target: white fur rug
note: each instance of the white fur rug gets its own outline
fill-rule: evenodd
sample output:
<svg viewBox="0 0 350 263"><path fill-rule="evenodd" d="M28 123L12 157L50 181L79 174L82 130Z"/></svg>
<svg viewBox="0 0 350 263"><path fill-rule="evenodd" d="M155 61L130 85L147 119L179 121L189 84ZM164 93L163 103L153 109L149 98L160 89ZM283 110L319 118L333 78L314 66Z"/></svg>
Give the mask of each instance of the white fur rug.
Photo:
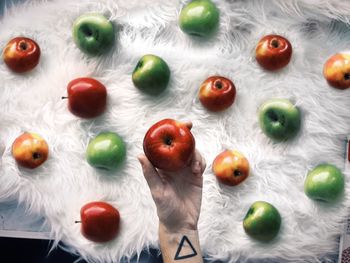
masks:
<svg viewBox="0 0 350 263"><path fill-rule="evenodd" d="M215 0L221 12L220 32L208 41L193 39L182 33L178 26L178 14L186 1L136 0L33 0L7 10L0 24L0 43L2 48L12 38L21 34L36 39L42 50L41 62L35 71L23 76L12 74L0 61L0 105L0 137L6 146L0 170L0 199L16 197L27 205L30 212L45 215L56 240L62 239L70 252L78 252L90 262L118 262L122 256L130 257L144 248L158 245L156 209L136 158L142 151L143 136L151 124L166 117L193 121L197 146L209 163L205 175L203 203L199 226L201 245L207 258L244 262L259 259L273 259L278 262L317 262L322 258L330 260L326 255L337 251L337 237L341 231L343 217L348 213L350 184L346 184L347 192L343 201L329 207L309 200L303 192L304 179L308 171L321 162L331 162L344 169L344 137L350 133L350 90L341 91L329 87L322 75L323 64L330 55L350 48L350 2L345 0L275 0L267 1ZM296 139L287 143L273 144L261 131L258 125L257 110L260 104L271 97L290 98L303 112L302 130ZM76 17L87 12L101 12L109 16L117 27L116 46L108 55L88 59L73 43L71 32L72 24ZM78 219L81 206L93 200L105 200L119 208L122 218L121 233L115 241L107 245L97 245L86 240L80 233L80 225L73 223ZM72 115L67 108L67 102L59 98L65 95L68 81L81 76L95 77L106 85L109 93L108 111L101 117L94 120L82 120ZM90 139L102 130L115 131L123 136L127 144L128 155L125 167L119 172L112 175L93 169L85 160L85 150ZM277 240L271 244L263 245L248 238L242 227L242 220L250 204L257 200L267 200L279 209L283 219L281 232ZM132 84L131 73L139 58L148 52L162 57L168 62L172 74L168 92L157 98L152 98L139 92ZM276 33L286 36L292 44L294 53L290 66L277 73L264 72L254 60L254 47L262 35ZM204 110L197 97L199 84L213 73L232 78L238 91L234 106L222 114L211 114ZM216 155L226 148L238 149L250 160L252 173L244 183L234 189L219 185L211 171L211 164ZM24 130L40 133L50 144L50 158L40 169L30 171L18 168L11 155L11 144Z"/></svg>

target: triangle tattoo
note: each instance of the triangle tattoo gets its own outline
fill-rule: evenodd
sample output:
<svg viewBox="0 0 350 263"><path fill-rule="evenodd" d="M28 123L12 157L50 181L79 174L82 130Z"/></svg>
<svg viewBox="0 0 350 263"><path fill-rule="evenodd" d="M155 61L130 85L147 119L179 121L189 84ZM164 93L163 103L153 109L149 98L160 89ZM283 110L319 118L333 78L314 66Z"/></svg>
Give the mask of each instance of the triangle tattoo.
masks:
<svg viewBox="0 0 350 263"><path fill-rule="evenodd" d="M175 260L179 260L188 258L193 257L197 255L197 253L195 249L188 238L186 237L188 236L183 236L180 242L179 246L175 255L174 261ZM192 250L192 252L190 253L185 254L187 255L181 255L180 257L181 252L183 248L183 246L187 243L189 245Z"/></svg>

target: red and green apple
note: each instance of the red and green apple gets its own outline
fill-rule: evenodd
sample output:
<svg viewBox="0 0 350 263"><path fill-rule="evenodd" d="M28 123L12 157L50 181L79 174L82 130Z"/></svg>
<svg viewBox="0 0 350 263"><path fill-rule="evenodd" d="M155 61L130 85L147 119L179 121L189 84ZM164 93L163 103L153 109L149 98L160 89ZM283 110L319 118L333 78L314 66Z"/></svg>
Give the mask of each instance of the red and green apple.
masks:
<svg viewBox="0 0 350 263"><path fill-rule="evenodd" d="M33 40L29 38L23 37L16 37L8 42L3 52L3 57L4 61L8 68L17 73L24 73L29 71L35 68L39 62L40 57L41 53L39 45Z"/></svg>
<svg viewBox="0 0 350 263"><path fill-rule="evenodd" d="M199 93L199 99L203 106L209 110L215 112L222 111L230 107L234 102L236 95L236 88L231 80L224 77L218 76L212 76L205 80L201 85Z"/></svg>
<svg viewBox="0 0 350 263"><path fill-rule="evenodd" d="M292 46L290 42L285 37L278 35L266 35L259 41L256 47L256 59L259 65L265 69L271 71L278 70L288 65L291 59L292 53Z"/></svg>
<svg viewBox="0 0 350 263"><path fill-rule="evenodd" d="M219 182L230 186L234 186L239 184L247 178L249 174L249 163L245 156L239 152L235 150L225 150L216 157L214 161L212 166L213 172L216 176Z"/></svg>
<svg viewBox="0 0 350 263"><path fill-rule="evenodd" d="M31 133L25 132L20 136L16 138L12 145L12 154L17 163L21 166L26 168L33 169L43 164L47 160L49 152L49 148L47 142L39 135L35 133Z"/></svg>

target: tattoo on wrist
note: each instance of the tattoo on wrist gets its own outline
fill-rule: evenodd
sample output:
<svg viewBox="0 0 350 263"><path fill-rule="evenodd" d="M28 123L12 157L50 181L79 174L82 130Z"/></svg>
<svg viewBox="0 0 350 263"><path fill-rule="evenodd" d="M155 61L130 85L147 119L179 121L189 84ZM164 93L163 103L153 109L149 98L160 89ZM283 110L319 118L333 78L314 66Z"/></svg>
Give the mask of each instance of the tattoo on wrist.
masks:
<svg viewBox="0 0 350 263"><path fill-rule="evenodd" d="M187 236L185 235L184 235L181 240L180 242L174 258L174 260L180 260L189 258L194 257L197 255L197 252Z"/></svg>

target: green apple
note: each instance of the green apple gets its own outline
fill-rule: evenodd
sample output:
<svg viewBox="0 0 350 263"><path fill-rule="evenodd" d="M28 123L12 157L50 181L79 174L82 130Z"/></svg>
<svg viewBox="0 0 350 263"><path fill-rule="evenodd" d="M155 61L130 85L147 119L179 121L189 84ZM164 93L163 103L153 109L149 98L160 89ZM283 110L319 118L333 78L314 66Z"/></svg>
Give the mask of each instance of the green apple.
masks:
<svg viewBox="0 0 350 263"><path fill-rule="evenodd" d="M157 95L164 91L169 83L170 75L170 70L166 62L161 58L157 56L148 54L149 55L145 55L140 59L135 68L132 75L132 80L135 86L146 93L153 95Z"/></svg>
<svg viewBox="0 0 350 263"><path fill-rule="evenodd" d="M100 14L92 13L88 13L90 14L85 14L77 18L73 26L73 37L76 44L84 53L91 55L95 55L100 54L107 51L112 45L114 41L114 28L112 23L104 16Z"/></svg>
<svg viewBox="0 0 350 263"><path fill-rule="evenodd" d="M295 137L300 129L301 123L301 115L299 109L288 100L286 99L275 99L277 98L266 101L260 108L259 111L259 120L260 126L263 131L267 136L276 141L284 141L289 139Z"/></svg>
<svg viewBox="0 0 350 263"><path fill-rule="evenodd" d="M193 35L204 37L210 36L217 30L219 23L219 11L215 4L209 0L194 0L183 8L180 14L179 21L180 27L182 31L188 34Z"/></svg>
<svg viewBox="0 0 350 263"><path fill-rule="evenodd" d="M257 201L252 204L249 209L243 221L243 226L246 233L253 238L263 242L267 242L275 238L278 233L280 229L282 219L279 212L274 206L267 202L263 201Z"/></svg>
<svg viewBox="0 0 350 263"><path fill-rule="evenodd" d="M125 159L126 155L126 147L124 142L121 137L117 134L112 132L104 132L99 134L89 142L86 153L86 157L89 164L94 167L103 169L108 170L114 170L122 164Z"/></svg>
<svg viewBox="0 0 350 263"><path fill-rule="evenodd" d="M304 191L308 197L314 200L328 202L333 202L337 200L342 194L344 190L344 177L342 173L336 166L329 164L321 164L316 167L311 171L307 175L304 185Z"/></svg>

